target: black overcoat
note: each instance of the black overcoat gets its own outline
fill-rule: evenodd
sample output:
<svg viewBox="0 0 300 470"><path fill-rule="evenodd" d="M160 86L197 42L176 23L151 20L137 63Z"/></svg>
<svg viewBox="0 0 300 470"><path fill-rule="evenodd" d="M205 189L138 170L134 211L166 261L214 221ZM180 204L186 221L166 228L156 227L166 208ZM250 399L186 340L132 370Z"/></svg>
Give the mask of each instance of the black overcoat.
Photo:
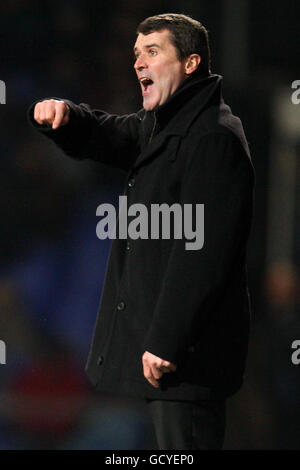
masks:
<svg viewBox="0 0 300 470"><path fill-rule="evenodd" d="M114 239L112 244L101 302L86 370L91 381L99 390L126 393L144 397L193 400L228 396L239 389L243 381L248 345L250 311L246 269L246 248L252 216L254 173L241 121L223 101L221 91L222 76L212 75L206 77L193 77L185 82L168 101L153 112L140 111L134 114L118 116L67 101L71 109L69 124L56 130L36 124L33 119L33 104L30 110L31 123L53 140L69 155L75 158L91 158L127 171L125 193L128 205L141 202L150 210L151 204L204 204L204 246L197 250L186 250L186 239ZM151 386L143 376L142 357L145 350L177 364L177 372L162 375L159 390Z"/></svg>

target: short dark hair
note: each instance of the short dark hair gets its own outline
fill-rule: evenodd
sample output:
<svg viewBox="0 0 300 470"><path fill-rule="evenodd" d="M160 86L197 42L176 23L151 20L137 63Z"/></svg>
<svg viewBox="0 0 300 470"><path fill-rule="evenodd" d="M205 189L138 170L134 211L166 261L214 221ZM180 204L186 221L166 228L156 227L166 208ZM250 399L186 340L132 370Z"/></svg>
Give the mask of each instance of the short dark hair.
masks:
<svg viewBox="0 0 300 470"><path fill-rule="evenodd" d="M208 75L210 72L210 49L207 29L198 21L187 15L170 13L166 14L161 14L146 18L138 25L137 32L146 35L166 28L170 33L170 39L176 50L178 59L181 61L188 57L191 54L196 53L201 57L201 61L197 70Z"/></svg>

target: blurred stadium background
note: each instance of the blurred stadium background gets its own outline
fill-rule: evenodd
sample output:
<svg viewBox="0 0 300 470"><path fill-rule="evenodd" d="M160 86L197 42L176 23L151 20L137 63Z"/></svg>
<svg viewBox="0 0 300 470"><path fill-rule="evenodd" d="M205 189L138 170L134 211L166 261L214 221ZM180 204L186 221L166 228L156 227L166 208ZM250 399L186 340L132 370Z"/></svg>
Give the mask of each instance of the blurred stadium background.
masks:
<svg viewBox="0 0 300 470"><path fill-rule="evenodd" d="M119 114L133 112L141 107L140 91L133 69L132 49L137 24L147 16L167 12L187 13L201 21L209 29L212 52L212 71L224 75L224 95L234 112L242 118L252 153L256 174L255 219L249 246L248 268L254 318L246 377L243 389L228 401L228 422L224 449L300 449L300 367L291 363L292 341L300 339L299 280L300 250L300 131L300 106L292 103L292 81L300 79L299 44L300 3L296 1L241 0L179 1L110 0L66 1L11 0L0 4L1 65L0 77L6 84L6 106L0 106L0 215L1 219L0 270L0 339L6 342L6 364L0 364L0 449L155 449L153 431L141 402L129 399L107 396L94 391L87 381L84 369L105 273L109 241L99 241L96 236L96 207L104 201L116 203L125 176L97 163L72 161L27 125L26 110L32 102L50 96L66 98Z"/></svg>

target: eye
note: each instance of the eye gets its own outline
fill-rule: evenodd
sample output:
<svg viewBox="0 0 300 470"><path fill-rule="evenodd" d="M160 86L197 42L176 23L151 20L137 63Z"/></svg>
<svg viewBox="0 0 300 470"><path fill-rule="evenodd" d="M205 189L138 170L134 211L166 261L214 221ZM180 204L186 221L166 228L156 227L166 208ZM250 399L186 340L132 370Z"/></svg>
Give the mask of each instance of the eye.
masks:
<svg viewBox="0 0 300 470"><path fill-rule="evenodd" d="M157 51L152 49L150 49L149 52L151 56L153 56L157 55Z"/></svg>

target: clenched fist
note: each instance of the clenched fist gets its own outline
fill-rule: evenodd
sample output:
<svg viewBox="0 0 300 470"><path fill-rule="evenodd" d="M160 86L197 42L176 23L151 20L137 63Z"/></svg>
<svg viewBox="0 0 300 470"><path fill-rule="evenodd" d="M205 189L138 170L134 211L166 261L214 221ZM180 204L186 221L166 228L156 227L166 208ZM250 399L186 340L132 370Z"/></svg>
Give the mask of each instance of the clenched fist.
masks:
<svg viewBox="0 0 300 470"><path fill-rule="evenodd" d="M34 110L34 118L37 123L42 125L45 124L51 124L53 129L57 129L57 128L66 124L69 122L69 117L70 109L68 105L63 101L53 99L45 100L36 104Z"/></svg>

